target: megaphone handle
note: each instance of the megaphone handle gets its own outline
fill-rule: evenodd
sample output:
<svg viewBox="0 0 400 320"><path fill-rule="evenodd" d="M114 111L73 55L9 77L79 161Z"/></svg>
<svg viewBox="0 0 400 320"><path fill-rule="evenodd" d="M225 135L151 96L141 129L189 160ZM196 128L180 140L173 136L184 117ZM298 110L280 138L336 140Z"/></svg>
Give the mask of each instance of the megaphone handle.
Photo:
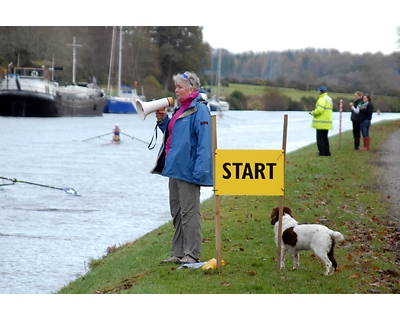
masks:
<svg viewBox="0 0 400 320"><path fill-rule="evenodd" d="M154 149L155 146L157 141L157 129L158 127L156 123L154 130L152 138L148 146L149 151L150 150ZM153 141L154 141L154 145L152 146Z"/></svg>

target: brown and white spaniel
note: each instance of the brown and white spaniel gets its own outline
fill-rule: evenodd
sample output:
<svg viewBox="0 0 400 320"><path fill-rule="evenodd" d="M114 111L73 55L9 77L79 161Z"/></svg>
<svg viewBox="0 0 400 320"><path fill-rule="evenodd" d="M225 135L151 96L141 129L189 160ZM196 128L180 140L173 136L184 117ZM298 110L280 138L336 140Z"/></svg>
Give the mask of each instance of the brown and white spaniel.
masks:
<svg viewBox="0 0 400 320"><path fill-rule="evenodd" d="M290 207L283 206L282 227L281 261L280 264L281 269L285 269L285 261L286 253L288 252L294 256L294 264L293 269L297 269L299 265L299 251L308 250L312 250L322 261L326 267L325 275L329 275L331 267L333 266L335 272L337 267L337 263L334 257L334 251L335 241L343 241L344 239L343 235L338 231L334 231L321 224L299 224L293 217L293 213ZM279 207L275 207L271 213L271 225L274 225L275 239L276 245L278 245Z"/></svg>

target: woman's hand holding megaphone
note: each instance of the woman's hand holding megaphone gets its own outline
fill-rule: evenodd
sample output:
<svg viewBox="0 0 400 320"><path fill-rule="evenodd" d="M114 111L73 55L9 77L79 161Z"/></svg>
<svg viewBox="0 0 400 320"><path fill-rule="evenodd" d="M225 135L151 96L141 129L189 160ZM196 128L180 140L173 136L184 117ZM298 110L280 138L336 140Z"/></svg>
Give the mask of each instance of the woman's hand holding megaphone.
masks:
<svg viewBox="0 0 400 320"><path fill-rule="evenodd" d="M156 111L156 117L158 122L160 122L164 119L166 115L166 111L164 107L163 109L160 109Z"/></svg>

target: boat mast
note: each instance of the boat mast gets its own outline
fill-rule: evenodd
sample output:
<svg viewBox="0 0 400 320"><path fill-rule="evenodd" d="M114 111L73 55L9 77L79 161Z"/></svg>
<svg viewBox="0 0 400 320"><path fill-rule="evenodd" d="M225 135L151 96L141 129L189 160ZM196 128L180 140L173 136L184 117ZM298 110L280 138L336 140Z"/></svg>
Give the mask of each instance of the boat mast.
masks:
<svg viewBox="0 0 400 320"><path fill-rule="evenodd" d="M111 87L110 89L111 83L112 68L113 62L113 57L114 45L115 27L113 27L112 38L111 49L110 62L109 73L108 82L108 86L107 90L110 96L111 96Z"/></svg>
<svg viewBox="0 0 400 320"><path fill-rule="evenodd" d="M52 74L51 72L52 77L51 81L54 82L54 66L55 68L54 63L54 55L53 53L52 66Z"/></svg>
<svg viewBox="0 0 400 320"><path fill-rule="evenodd" d="M76 47L79 46L83 46L79 44L76 44L75 39L75 35L73 38L73 44L66 44L72 46L73 46L73 62L72 79L72 83L75 84L76 84L75 77L75 70L76 54Z"/></svg>
<svg viewBox="0 0 400 320"><path fill-rule="evenodd" d="M211 70L210 87L210 98L212 98L213 92L212 86L213 84L213 78L214 74L213 67L213 50L212 47L210 51L211 53L211 58L210 56L211 64Z"/></svg>
<svg viewBox="0 0 400 320"><path fill-rule="evenodd" d="M220 92L220 85L221 69L221 49L220 47L219 52L218 64L217 75L217 99L219 102Z"/></svg>
<svg viewBox="0 0 400 320"><path fill-rule="evenodd" d="M121 94L121 70L122 52L122 25L120 28L119 51L119 61L118 78L118 96L122 95Z"/></svg>

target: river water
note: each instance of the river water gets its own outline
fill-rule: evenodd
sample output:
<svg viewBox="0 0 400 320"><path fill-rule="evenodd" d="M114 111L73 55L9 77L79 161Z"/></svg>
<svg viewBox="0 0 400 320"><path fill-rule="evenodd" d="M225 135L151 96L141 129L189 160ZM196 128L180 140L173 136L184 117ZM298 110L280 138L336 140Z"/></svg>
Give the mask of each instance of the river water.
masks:
<svg viewBox="0 0 400 320"><path fill-rule="evenodd" d="M151 151L147 147L154 131L155 119L151 114L143 121L135 114L105 114L101 117L55 118L24 118L0 117L0 176L24 181L13 185L0 187L0 294L42 294L55 292L88 271L88 262L93 258L99 258L106 254L107 247L118 246L144 235L170 220L169 212L167 178L149 173L155 161L162 137L159 131L157 146ZM315 142L315 130L310 127L311 116L306 112L227 111L221 116L216 113L218 149L282 149L284 113L288 115L287 153ZM118 123L123 133L121 144L110 144L114 123ZM351 130L350 113L342 113L342 131ZM400 118L398 114L374 114L373 121ZM337 111L334 115L334 129L330 132L330 136L339 132L340 115ZM212 196L212 188L202 188L202 200ZM77 196L50 187L76 189ZM23 182L30 182L45 185L37 186ZM8 181L0 179L0 185Z"/></svg>

